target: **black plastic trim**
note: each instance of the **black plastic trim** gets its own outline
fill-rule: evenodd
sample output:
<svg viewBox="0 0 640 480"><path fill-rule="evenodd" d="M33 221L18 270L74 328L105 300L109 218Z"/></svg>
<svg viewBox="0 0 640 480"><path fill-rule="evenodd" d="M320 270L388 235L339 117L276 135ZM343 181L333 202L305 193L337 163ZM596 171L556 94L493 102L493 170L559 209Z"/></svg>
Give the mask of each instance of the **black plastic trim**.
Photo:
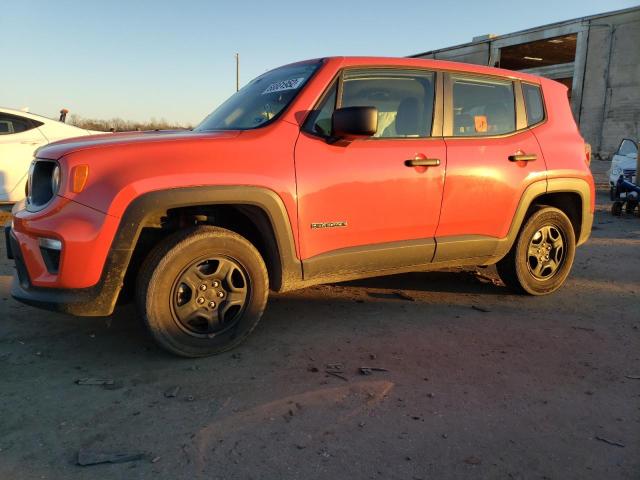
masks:
<svg viewBox="0 0 640 480"><path fill-rule="evenodd" d="M384 270L429 264L434 256L436 245L434 239L419 239L353 247L335 250L312 257L303 261L304 279L309 280L320 277L339 277L362 273L367 273Z"/></svg>
<svg viewBox="0 0 640 480"><path fill-rule="evenodd" d="M14 258L12 251L12 244L10 240L10 236L11 228L10 226L5 226L4 229L5 240L6 252L7 257L9 260L13 260Z"/></svg>
<svg viewBox="0 0 640 480"><path fill-rule="evenodd" d="M112 313L119 295L132 254L143 227L164 214L170 209L190 206L207 205L253 205L261 208L269 218L276 240L281 269L280 277L276 283L277 291L295 289L302 279L302 270L301 263L297 258L293 236L286 209L279 196L270 190L258 187L244 186L216 186L180 188L150 192L142 195L131 202L121 219L120 224L108 254L101 277L97 284L91 287L80 289L62 289L35 287L31 283L19 253L19 247L16 238L11 234L12 249L20 279L14 279L12 287L12 296L21 302L43 308L81 316L106 316Z"/></svg>

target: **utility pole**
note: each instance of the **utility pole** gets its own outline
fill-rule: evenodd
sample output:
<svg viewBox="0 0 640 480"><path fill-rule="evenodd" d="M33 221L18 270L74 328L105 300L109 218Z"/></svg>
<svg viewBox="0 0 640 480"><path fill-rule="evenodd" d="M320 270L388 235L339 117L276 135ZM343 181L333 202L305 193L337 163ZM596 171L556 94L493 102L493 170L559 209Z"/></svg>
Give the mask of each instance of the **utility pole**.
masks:
<svg viewBox="0 0 640 480"><path fill-rule="evenodd" d="M239 89L239 53L237 53L235 54L236 64L236 91L240 90Z"/></svg>

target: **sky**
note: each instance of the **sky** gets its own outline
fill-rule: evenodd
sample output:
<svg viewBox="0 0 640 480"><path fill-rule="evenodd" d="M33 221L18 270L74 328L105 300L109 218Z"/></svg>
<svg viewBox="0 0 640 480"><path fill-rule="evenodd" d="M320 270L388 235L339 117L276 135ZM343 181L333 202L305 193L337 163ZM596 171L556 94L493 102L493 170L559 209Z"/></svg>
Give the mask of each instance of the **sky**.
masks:
<svg viewBox="0 0 640 480"><path fill-rule="evenodd" d="M489 33L503 34L558 21L635 6L639 0L538 0L534 1L474 0L441 1L423 0L261 1L147 0L21 0L4 2L0 11L0 31L4 40L0 61L0 106L11 108L29 107L31 112L55 118L62 106L83 117L105 119L117 117L137 121L156 119L182 124L196 124L235 91L235 52L240 54L240 85L268 70L293 61L335 55L404 56L472 41L472 37Z"/></svg>

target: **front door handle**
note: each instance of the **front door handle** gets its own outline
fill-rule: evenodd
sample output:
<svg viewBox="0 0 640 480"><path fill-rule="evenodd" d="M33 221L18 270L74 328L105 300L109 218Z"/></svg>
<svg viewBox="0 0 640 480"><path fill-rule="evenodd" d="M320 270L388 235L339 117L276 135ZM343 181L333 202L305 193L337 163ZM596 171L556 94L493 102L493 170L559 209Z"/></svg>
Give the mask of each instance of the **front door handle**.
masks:
<svg viewBox="0 0 640 480"><path fill-rule="evenodd" d="M428 158L420 156L417 156L413 159L405 160L404 164L408 167L419 167L436 166L440 166L440 159L436 158Z"/></svg>
<svg viewBox="0 0 640 480"><path fill-rule="evenodd" d="M535 154L515 154L508 157L509 161L513 162L517 162L524 161L524 162L535 161L537 160L537 155Z"/></svg>

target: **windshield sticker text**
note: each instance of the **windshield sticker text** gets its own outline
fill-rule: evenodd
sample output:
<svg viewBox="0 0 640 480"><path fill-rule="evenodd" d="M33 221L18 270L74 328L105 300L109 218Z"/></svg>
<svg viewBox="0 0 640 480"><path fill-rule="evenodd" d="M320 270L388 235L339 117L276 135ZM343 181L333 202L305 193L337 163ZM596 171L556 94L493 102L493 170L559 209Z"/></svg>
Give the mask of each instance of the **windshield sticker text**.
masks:
<svg viewBox="0 0 640 480"><path fill-rule="evenodd" d="M302 77L291 79L276 82L271 84L263 91L262 95L282 91L295 89L299 88L305 79Z"/></svg>

